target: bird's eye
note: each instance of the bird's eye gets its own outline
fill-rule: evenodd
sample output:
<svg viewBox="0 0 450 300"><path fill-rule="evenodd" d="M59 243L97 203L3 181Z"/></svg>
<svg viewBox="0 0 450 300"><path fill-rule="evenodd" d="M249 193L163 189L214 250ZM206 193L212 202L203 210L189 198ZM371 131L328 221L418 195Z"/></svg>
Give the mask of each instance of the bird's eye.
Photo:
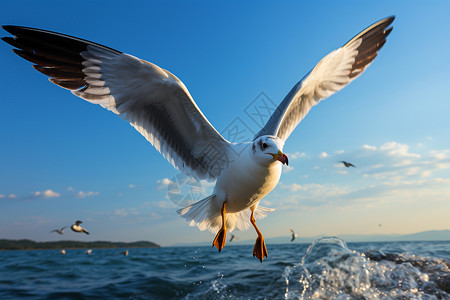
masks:
<svg viewBox="0 0 450 300"><path fill-rule="evenodd" d="M265 149L269 146L265 143L263 143L262 146L263 149Z"/></svg>

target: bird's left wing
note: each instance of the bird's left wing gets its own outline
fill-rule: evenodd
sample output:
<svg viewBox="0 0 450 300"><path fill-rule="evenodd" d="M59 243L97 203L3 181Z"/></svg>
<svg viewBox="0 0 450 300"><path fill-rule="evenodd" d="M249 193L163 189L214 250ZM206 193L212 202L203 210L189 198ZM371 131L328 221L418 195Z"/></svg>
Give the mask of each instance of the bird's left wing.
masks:
<svg viewBox="0 0 450 300"><path fill-rule="evenodd" d="M274 135L286 141L288 137L313 106L343 88L357 77L368 67L378 54L378 50L384 45L386 39L393 27L387 28L393 21L395 17L389 17L375 23L357 35L340 48L330 53L321 60L301 81L296 84L285 98L280 104L267 123L255 137L256 138L263 135Z"/></svg>
<svg viewBox="0 0 450 300"><path fill-rule="evenodd" d="M48 76L51 82L71 91L75 95L91 103L98 104L125 119L153 145L173 166L187 175L209 180L216 179L222 169L221 160L226 154L228 143L214 128L198 108L184 84L170 72L151 63L102 45L74 37L54 32L34 28L13 26L3 26L3 28L15 36L1 38L6 42L17 48L13 51L23 58L33 63L36 70Z"/></svg>

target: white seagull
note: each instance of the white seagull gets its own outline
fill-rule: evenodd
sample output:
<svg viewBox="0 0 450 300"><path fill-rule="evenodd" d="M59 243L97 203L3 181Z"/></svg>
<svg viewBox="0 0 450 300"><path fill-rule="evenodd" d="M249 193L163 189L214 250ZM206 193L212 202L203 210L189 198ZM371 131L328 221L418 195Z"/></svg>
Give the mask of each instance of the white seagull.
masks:
<svg viewBox="0 0 450 300"><path fill-rule="evenodd" d="M57 229L50 231L50 233L55 232L60 235L63 235L63 232L66 227L67 226L60 228L62 229Z"/></svg>
<svg viewBox="0 0 450 300"><path fill-rule="evenodd" d="M291 242L293 242L298 235L298 234L295 233L293 229L289 229L289 232L290 230L292 235L291 238Z"/></svg>
<svg viewBox="0 0 450 300"><path fill-rule="evenodd" d="M89 235L89 233L86 229L81 227L80 224L83 222L78 220L75 224L71 226L72 231L77 232L84 232L84 233Z"/></svg>
<svg viewBox="0 0 450 300"><path fill-rule="evenodd" d="M199 109L186 87L176 76L154 64L130 55L96 43L63 34L39 29L16 26L2 26L15 37L3 37L4 41L15 47L14 52L23 58L33 63L36 70L48 76L51 82L69 90L75 95L91 103L100 105L126 120L152 144L176 169L198 180L216 181L212 195L177 211L191 225L203 230L208 229L217 235L212 243L220 252L224 246L227 232L235 229L244 230L253 226L258 236L252 253L262 262L267 253L263 235L255 224L255 219L262 218L274 209L258 206L260 200L275 188L280 178L283 164L288 164L287 156L282 152L285 142L295 128L313 106L344 87L360 75L375 58L393 27L389 27L395 17L389 17L375 23L357 35L340 48L327 55L300 81L292 89L280 104L267 123L253 139L245 143L231 143L219 134Z"/></svg>
<svg viewBox="0 0 450 300"><path fill-rule="evenodd" d="M230 236L229 242L231 242L235 239L238 239L235 235L231 233L231 238Z"/></svg>

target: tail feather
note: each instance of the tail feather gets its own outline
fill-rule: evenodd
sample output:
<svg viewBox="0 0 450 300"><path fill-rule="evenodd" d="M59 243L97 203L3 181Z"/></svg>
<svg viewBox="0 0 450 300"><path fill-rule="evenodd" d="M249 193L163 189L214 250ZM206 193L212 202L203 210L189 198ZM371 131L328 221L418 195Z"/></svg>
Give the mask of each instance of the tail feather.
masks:
<svg viewBox="0 0 450 300"><path fill-rule="evenodd" d="M220 217L220 211L215 212L215 211L211 209L211 205L212 201L215 197L215 195L210 196L176 211L179 214L188 221L190 226L196 226L202 231L208 229L216 233L219 229L220 224L211 224L218 222L214 222L217 217Z"/></svg>
<svg viewBox="0 0 450 300"><path fill-rule="evenodd" d="M260 206L258 206L254 214L256 219L262 219L266 217L269 213L275 210L276 209L264 207Z"/></svg>
<svg viewBox="0 0 450 300"><path fill-rule="evenodd" d="M178 210L176 212L188 221L190 226L197 226L202 231L208 229L214 233L218 232L222 225L222 221L220 209L214 204L215 194L208 197L183 208ZM234 213L226 212L226 227L231 233L234 229L243 230L247 230L251 225L250 221L251 209L249 208L242 211ZM268 212L269 213L275 210L257 205L254 214L255 219L261 219L267 216Z"/></svg>

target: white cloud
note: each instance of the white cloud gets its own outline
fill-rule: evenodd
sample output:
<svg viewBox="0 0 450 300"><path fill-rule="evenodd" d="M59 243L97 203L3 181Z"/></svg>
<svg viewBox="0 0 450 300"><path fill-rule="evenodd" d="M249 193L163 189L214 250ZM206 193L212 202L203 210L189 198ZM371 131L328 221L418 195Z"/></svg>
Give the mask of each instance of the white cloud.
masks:
<svg viewBox="0 0 450 300"><path fill-rule="evenodd" d="M346 175L348 174L348 171L346 170L339 170L333 173L339 174Z"/></svg>
<svg viewBox="0 0 450 300"><path fill-rule="evenodd" d="M393 156L406 157L411 157L420 158L420 154L409 153L409 146L405 144L401 144L396 142L388 142L384 144L380 147L381 152L382 151L386 151L389 155Z"/></svg>
<svg viewBox="0 0 450 300"><path fill-rule="evenodd" d="M345 151L345 157L341 151L323 152L319 157L338 161L349 159L356 164L358 168L354 170L345 169L341 164L334 163L335 168L332 174L351 174L351 176L359 176L359 181L347 181L336 184L332 183L339 177L320 177L320 183L297 184L299 183L285 184L280 182L278 191L282 196L277 199L277 209L285 209L289 210L296 209L314 211L318 209L337 209L348 210L356 208L363 209L374 207L381 209L386 206L400 206L404 204L409 208L413 203L418 207L427 203L433 203L443 209L449 208L448 199L450 195L450 181L449 177L450 165L450 149L433 150L429 151L427 145L410 147L409 145L391 141L378 146L364 145L354 151ZM318 165L313 169L319 169Z"/></svg>
<svg viewBox="0 0 450 300"><path fill-rule="evenodd" d="M324 158L328 157L328 154L326 152L322 152L319 156L319 158Z"/></svg>
<svg viewBox="0 0 450 300"><path fill-rule="evenodd" d="M306 153L302 152L294 152L296 153L292 153L286 154L290 160L292 160L300 158L306 157Z"/></svg>
<svg viewBox="0 0 450 300"><path fill-rule="evenodd" d="M432 177L435 172L443 170L450 169L450 150L434 150L420 154L410 152L408 145L395 142L388 142L378 148L364 146L354 154L361 160L367 162L359 165L364 169L366 177L372 177L378 180L403 180L414 177L419 178L427 178Z"/></svg>
<svg viewBox="0 0 450 300"><path fill-rule="evenodd" d="M174 182L167 178L164 178L160 180L157 180L157 188L160 189L164 189L168 187L170 183L171 184L174 184Z"/></svg>
<svg viewBox="0 0 450 300"><path fill-rule="evenodd" d="M160 208L165 209L170 208L168 209L173 209L173 207L174 207L172 203L168 201L157 201L159 202L151 203L151 204Z"/></svg>
<svg viewBox="0 0 450 300"><path fill-rule="evenodd" d="M363 149L375 151L377 148L375 146L367 145L363 145L362 148Z"/></svg>
<svg viewBox="0 0 450 300"><path fill-rule="evenodd" d="M137 215L139 214L137 210L133 208L129 209L116 209L114 212L115 215L125 217L129 215Z"/></svg>
<svg viewBox="0 0 450 300"><path fill-rule="evenodd" d="M5 198L5 195L1 194L0 195L0 199L3 198Z"/></svg>
<svg viewBox="0 0 450 300"><path fill-rule="evenodd" d="M285 185L281 183L280 184L281 188L286 189L288 189L293 192L300 190L306 190L304 189L306 188L301 185L296 183L288 184L290 185Z"/></svg>
<svg viewBox="0 0 450 300"><path fill-rule="evenodd" d="M49 189L45 191L44 191L42 195L43 195L44 198L51 198L60 197L60 193L55 192Z"/></svg>
<svg viewBox="0 0 450 300"><path fill-rule="evenodd" d="M285 173L290 172L294 170L294 167L290 166L285 166L287 165L283 166L283 173Z"/></svg>
<svg viewBox="0 0 450 300"><path fill-rule="evenodd" d="M135 185L131 184L129 184L128 187L129 188L133 189L133 188L137 187Z"/></svg>
<svg viewBox="0 0 450 300"><path fill-rule="evenodd" d="M301 197L310 197L317 198L330 197L349 193L349 189L344 186L339 186L331 184L321 184L311 183L302 185L295 183L290 184L286 184L280 183L280 187L283 189L288 189L293 192L302 191Z"/></svg>
<svg viewBox="0 0 450 300"><path fill-rule="evenodd" d="M77 198L83 198L93 196L97 196L101 193L97 192L90 191L88 192L78 191L76 195Z"/></svg>
<svg viewBox="0 0 450 300"><path fill-rule="evenodd" d="M432 158L442 160L448 159L449 157L450 150L444 150L438 151L434 150L429 152Z"/></svg>

